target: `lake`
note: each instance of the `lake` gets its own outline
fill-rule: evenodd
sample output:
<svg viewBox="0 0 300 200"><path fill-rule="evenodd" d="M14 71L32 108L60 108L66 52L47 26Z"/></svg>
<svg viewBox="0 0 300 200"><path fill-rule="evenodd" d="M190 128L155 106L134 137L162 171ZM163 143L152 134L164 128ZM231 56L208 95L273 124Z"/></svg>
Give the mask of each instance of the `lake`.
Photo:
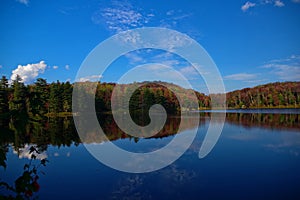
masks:
<svg viewBox="0 0 300 200"><path fill-rule="evenodd" d="M40 120L21 119L16 121L1 124L1 156L6 156L6 168L0 166L0 177L2 181L10 186L14 186L14 181L24 173L24 166L30 163L30 167L37 166L38 182L38 191L27 196L42 199L218 199L222 198L231 199L300 199L300 109L268 109L264 110L231 110L227 113L223 131L217 143L209 154L204 159L199 159L198 154L209 124L211 111L201 111L190 116L181 132L177 133L180 117L169 117L163 129L156 135L150 138L137 138L131 137L120 130L114 122L111 115L101 116L100 124L110 141L121 148L135 152L146 152L166 146L177 134L188 134L193 130L198 128L196 137L189 149L176 161L163 169L148 173L130 173L122 172L112 169L101 163L88 152L78 136L72 118L48 118ZM85 141L86 145L104 144L106 140L95 136L96 140ZM36 147L39 152L35 154L37 159L31 161L30 146ZM15 195L16 193L1 186L0 193L4 195ZM200 115L200 121L195 123L193 118L195 114ZM49 161L44 166L39 163L43 158ZM139 123L143 123L141 119Z"/></svg>

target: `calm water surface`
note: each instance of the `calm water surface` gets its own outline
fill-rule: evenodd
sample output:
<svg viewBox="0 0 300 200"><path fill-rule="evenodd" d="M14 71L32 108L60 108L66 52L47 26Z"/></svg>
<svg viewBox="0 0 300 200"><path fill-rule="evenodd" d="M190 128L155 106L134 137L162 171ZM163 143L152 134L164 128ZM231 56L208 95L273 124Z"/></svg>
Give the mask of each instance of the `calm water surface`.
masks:
<svg viewBox="0 0 300 200"><path fill-rule="evenodd" d="M198 159L198 153L209 123L210 113L206 112L196 113L202 115L198 127L193 126L193 117L190 118L183 132L176 134L188 134L193 129L198 128L198 133L194 142L184 155L168 167L154 172L143 174L133 174L116 171L102 164L89 154L78 137L73 122L72 118L53 118L42 121L22 120L1 127L1 144L4 148L8 143L6 155L6 170L1 166L0 173L1 180L11 185L24 172L23 166L30 161L29 146L39 146L40 152L37 156L37 160L45 158L50 161L44 167L38 168L40 189L34 196L44 199L217 199L221 198L240 199L300 199L300 110L284 110L266 110L262 112L233 110L226 114L226 122L219 141L209 155L203 159ZM113 121L111 116L101 117L100 123L106 133L108 138L121 148L136 152L147 152L151 150L160 148L170 142L176 133L180 119L173 117L169 118L163 130L153 138L147 139L132 138L120 131ZM98 138L96 142L92 140L87 145L96 145L106 141ZM2 187L0 193L6 195L10 193Z"/></svg>

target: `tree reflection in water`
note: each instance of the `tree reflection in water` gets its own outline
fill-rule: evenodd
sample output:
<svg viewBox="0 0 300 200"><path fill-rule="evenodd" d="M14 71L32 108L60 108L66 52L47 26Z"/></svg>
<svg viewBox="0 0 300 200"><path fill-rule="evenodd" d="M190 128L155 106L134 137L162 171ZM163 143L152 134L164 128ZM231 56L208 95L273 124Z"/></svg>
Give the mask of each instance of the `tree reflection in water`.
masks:
<svg viewBox="0 0 300 200"><path fill-rule="evenodd" d="M299 130L300 128L300 114L284 114L262 113L227 113L226 116L226 121L229 123L240 125L247 128L258 127L268 129L275 129L273 128L280 130L280 129L291 130Z"/></svg>
<svg viewBox="0 0 300 200"><path fill-rule="evenodd" d="M41 150L46 151L48 145L60 147L61 146L70 146L73 144L77 147L81 142L74 125L73 118L69 117L54 117L40 120L35 120L27 118L22 118L18 120L9 121L5 124L1 123L0 132L1 145L4 147L9 144L13 147L16 152L19 152L19 148L23 148L27 144L37 144ZM300 114L278 114L256 113L226 113L226 122L233 124L240 125L247 128L255 127L275 129L300 130ZM98 118L99 123L107 138L100 138L96 134L96 132L86 133L87 137L83 142L90 143L98 142L99 143L107 141L107 139L111 141L128 138L138 142L139 138L135 138L121 130L114 121L112 115L106 114L108 115L99 115ZM169 116L162 130L155 135L149 138L161 138L176 134L178 130L181 120L178 116ZM195 113L185 116L182 120L185 120L183 129L186 130L195 128L195 124L201 126L210 120L210 113L202 112L200 113ZM200 114L200 123L195 123L193 115ZM141 124L144 118L141 116L134 120Z"/></svg>
<svg viewBox="0 0 300 200"><path fill-rule="evenodd" d="M6 191L0 196L2 200L3 199L30 199L34 197L35 197L35 193L39 191L40 187L39 183L38 182L40 173L43 173L40 169L41 166L46 166L46 162L48 162L47 158L42 159L38 162L35 161L37 161L37 157L40 153L40 152L37 147L31 146L29 150L30 159L29 163L25 164L23 168L23 172L21 176L20 176L15 180L13 185L8 184L7 182L1 181L0 184L1 189L3 189ZM2 167L6 168L6 164L5 163L6 158L5 156L4 160L1 160L2 166ZM7 148L3 150L7 152ZM0 158L2 159L3 157Z"/></svg>
<svg viewBox="0 0 300 200"><path fill-rule="evenodd" d="M4 168L11 166L6 166L6 155L10 147L21 156L23 147L29 148L29 153L30 157L29 163L25 164L23 172L15 181L13 186L1 181L1 192L6 189L4 199L11 199L15 198L24 199L33 197L38 190L40 186L38 182L41 168L40 167L45 165L48 159L44 158L38 159L37 155L46 152L49 145L56 147L67 146L73 145L78 146L81 142L71 117L58 117L39 119L31 119L25 116L14 120L0 120L0 166ZM300 130L300 114L279 114L257 113L246 113L239 112L235 113L226 113L226 122L248 128L256 127L268 129ZM162 138L177 134L178 128L182 120L186 120L184 130L195 128L195 124L201 126L208 122L210 118L210 112L195 113L188 115L183 119L177 116L169 116L164 127L160 132L148 139L158 138ZM86 133L86 139L82 140L87 143L101 143L109 140L113 141L121 139L128 139L134 142L139 142L139 138L133 137L123 132L116 124L113 119L112 115L101 115L97 117L100 125L105 133L107 138L101 138L94 133ZM146 125L143 120L149 118L141 116L134 120L139 124ZM200 122L195 123L193 115L200 114ZM135 177L131 182L139 185L141 180ZM177 174L186 174L184 171ZM182 180L179 175L177 180ZM122 190L115 193L122 193ZM188 174L193 178L193 175Z"/></svg>

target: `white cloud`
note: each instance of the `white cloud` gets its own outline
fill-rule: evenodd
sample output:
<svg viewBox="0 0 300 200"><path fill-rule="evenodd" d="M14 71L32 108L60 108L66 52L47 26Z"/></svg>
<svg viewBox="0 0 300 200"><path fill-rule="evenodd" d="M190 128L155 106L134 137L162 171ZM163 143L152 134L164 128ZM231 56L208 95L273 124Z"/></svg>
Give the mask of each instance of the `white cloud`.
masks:
<svg viewBox="0 0 300 200"><path fill-rule="evenodd" d="M246 11L250 8L256 6L256 4L248 1L241 7L241 10L245 12Z"/></svg>
<svg viewBox="0 0 300 200"><path fill-rule="evenodd" d="M65 69L68 70L70 69L70 66L69 65L65 65Z"/></svg>
<svg viewBox="0 0 300 200"><path fill-rule="evenodd" d="M300 59L300 55L294 55L294 54L289 57L292 59Z"/></svg>
<svg viewBox="0 0 300 200"><path fill-rule="evenodd" d="M277 76L278 79L286 81L299 81L300 79L300 55L292 55L288 57L280 59L274 59L268 62L264 65L259 68L263 68L271 70L269 72L269 73L274 76L274 75Z"/></svg>
<svg viewBox="0 0 300 200"><path fill-rule="evenodd" d="M0 65L0 69L4 68L2 67L4 66Z"/></svg>
<svg viewBox="0 0 300 200"><path fill-rule="evenodd" d="M282 64L268 64L263 66L262 68L270 69L271 70L270 73L275 75L278 76L279 79L286 81L299 81L300 79L300 65L299 63L294 65Z"/></svg>
<svg viewBox="0 0 300 200"><path fill-rule="evenodd" d="M54 70L58 69L58 66L53 66L53 69L56 69Z"/></svg>
<svg viewBox="0 0 300 200"><path fill-rule="evenodd" d="M79 78L79 82L86 82L90 81L91 82L98 81L102 78L104 77L101 75L90 75L92 76L88 76Z"/></svg>
<svg viewBox="0 0 300 200"><path fill-rule="evenodd" d="M132 10L125 10L108 8L106 9L104 9L104 11L102 15L105 18L109 28L110 29L117 31L117 32L129 29L131 27L137 27L142 25L142 15L139 13Z"/></svg>
<svg viewBox="0 0 300 200"><path fill-rule="evenodd" d="M263 68L263 72L251 74L252 73L240 73L228 75L223 77L225 81L226 80L241 81L247 83L253 83L257 85L257 83L262 82L267 83L265 82L270 82L271 79L273 82L278 81L299 81L300 79L300 55L292 55L285 58L275 59L271 60L267 62L263 66L259 66L257 67L261 72Z"/></svg>
<svg viewBox="0 0 300 200"><path fill-rule="evenodd" d="M274 59L267 62L268 63L288 63L295 62L297 63L298 62L299 64L300 60L300 55L292 55L286 58L276 59Z"/></svg>
<svg viewBox="0 0 300 200"><path fill-rule="evenodd" d="M179 22L186 18L190 17L193 14L191 13L184 13L180 10L168 10L165 15L160 21L160 26L163 27L168 28L172 28L176 27Z"/></svg>
<svg viewBox="0 0 300 200"><path fill-rule="evenodd" d="M174 49L182 47L188 47L190 44L191 46L192 41L188 36L184 35L180 35L176 33L171 33L169 34L165 37L159 37L160 33L161 32L157 32L158 35L156 36L158 37L157 42L158 40L157 45L158 45L163 49L167 50L168 51L174 51ZM163 31L162 34L165 34Z"/></svg>
<svg viewBox="0 0 300 200"><path fill-rule="evenodd" d="M257 0L256 3L255 3L248 1L244 4L241 8L245 13L249 8L257 6L272 5L274 5L276 7L281 7L285 6L284 2L281 0L261 0L259 1ZM300 0L295 0L293 0L297 2L298 1L300 2Z"/></svg>
<svg viewBox="0 0 300 200"><path fill-rule="evenodd" d="M167 66L171 67L175 67L181 64L181 62L179 60L175 59L169 59L165 60L162 60L160 63Z"/></svg>
<svg viewBox="0 0 300 200"><path fill-rule="evenodd" d="M29 83L33 80L40 74L44 73L45 70L47 65L46 65L44 61L40 61L39 63L33 64L29 64L22 66L23 65L18 65L17 69L16 69L12 71L11 80L15 80L18 74L21 77L24 83Z"/></svg>
<svg viewBox="0 0 300 200"><path fill-rule="evenodd" d="M244 82L251 83L256 83L256 85L260 82L271 82L266 78L261 78L263 79L248 80Z"/></svg>
<svg viewBox="0 0 300 200"><path fill-rule="evenodd" d="M145 65L141 67L145 69L145 70L152 71L159 71L160 74L162 71L167 71L167 72L171 71L171 67L167 66L162 66L162 64L148 64L150 65Z"/></svg>
<svg viewBox="0 0 300 200"><path fill-rule="evenodd" d="M190 13L187 14L183 13L182 14L175 16L171 19L174 21L178 21L182 19L190 17L192 14Z"/></svg>
<svg viewBox="0 0 300 200"><path fill-rule="evenodd" d="M292 0L292 2L296 3L300 3L300 0Z"/></svg>
<svg viewBox="0 0 300 200"><path fill-rule="evenodd" d="M102 9L95 13L92 17L92 21L97 24L102 24L104 23L107 27L109 29L115 32L119 32L127 30L134 28L141 27L148 23L151 18L155 16L153 13L149 13L145 14L141 13L139 9L131 5L130 3L122 1L113 1L111 7L107 7Z"/></svg>
<svg viewBox="0 0 300 200"><path fill-rule="evenodd" d="M277 0L274 2L274 6L278 7L282 7L286 5L282 2L283 1L278 0Z"/></svg>
<svg viewBox="0 0 300 200"><path fill-rule="evenodd" d="M243 81L247 81L257 78L257 74L241 73L237 73L239 74L234 74L225 76L224 79L231 80Z"/></svg>
<svg viewBox="0 0 300 200"><path fill-rule="evenodd" d="M141 37L139 33L130 31L128 32L124 32L117 35L117 37L115 37L116 42L118 42L122 44L124 43L125 44L137 45L138 44L143 44L143 40L142 42Z"/></svg>
<svg viewBox="0 0 300 200"><path fill-rule="evenodd" d="M101 24L110 30L117 33L123 31L129 30L135 28L143 27L152 22L155 17L160 16L160 19L156 19L156 21L159 21L161 27L172 28L177 25L177 23L186 18L192 15L191 13L184 13L180 10L170 10L165 13L161 13L157 14L152 10L151 12L143 10L143 9L131 4L127 1L117 1L112 1L109 6L100 9L92 15L92 21L96 24ZM152 24L147 26L154 26Z"/></svg>
<svg viewBox="0 0 300 200"><path fill-rule="evenodd" d="M155 63L167 66L175 69L180 73L185 76L189 79L194 78L197 74L198 76L200 75L207 74L203 68L204 67L198 66L194 63L192 64L195 66L200 70L201 70L200 74L199 74L195 68L186 61L181 58L176 57L175 55L169 52L156 52L151 49L146 49L148 50L142 50L131 52L125 55L128 60L130 64L135 66L140 65L152 63L155 64ZM161 68L161 66L159 65L153 65L154 69ZM148 69L150 68L148 65Z"/></svg>
<svg viewBox="0 0 300 200"><path fill-rule="evenodd" d="M48 157L46 153L47 152L42 152L38 154L39 153L34 152L30 153L30 150L33 145L27 144L23 147L25 148L19 148L19 152L18 152L14 150L13 153L18 155L19 158L24 158L31 159L31 156L34 155L36 156L36 159L40 160L44 159Z"/></svg>
<svg viewBox="0 0 300 200"><path fill-rule="evenodd" d="M144 59L138 52L130 52L126 54L125 55L125 56L129 61L130 64L134 64L134 65L138 63L143 63Z"/></svg>
<svg viewBox="0 0 300 200"><path fill-rule="evenodd" d="M176 59L173 54L169 52L165 52L159 53L155 52L155 50L151 49L147 49L145 50L139 50L128 53L125 55L131 65L137 65L149 63L159 63L172 67L177 66L177 65L181 64L180 60Z"/></svg>
<svg viewBox="0 0 300 200"><path fill-rule="evenodd" d="M193 76L199 75L195 68L192 66L189 66L182 68L179 70L181 74L182 73L186 78L190 77L189 78Z"/></svg>
<svg viewBox="0 0 300 200"><path fill-rule="evenodd" d="M169 15L173 15L175 11L174 10L170 10L166 12L166 15L171 16Z"/></svg>
<svg viewBox="0 0 300 200"><path fill-rule="evenodd" d="M29 0L15 0L18 2L22 4L27 5L29 4Z"/></svg>
<svg viewBox="0 0 300 200"><path fill-rule="evenodd" d="M146 15L151 18L156 16L152 13Z"/></svg>
<svg viewBox="0 0 300 200"><path fill-rule="evenodd" d="M192 78L197 75L200 75L192 65L186 61L179 57L179 58L175 55L170 52L155 52L157 51L150 49L148 49L144 51L137 51L131 52L127 57L127 53L126 56L128 59L130 64L135 66L144 64L155 63L164 65L175 69L180 73L187 77L188 78ZM201 74L205 74L204 70L202 70L202 67L198 67L195 63L192 64L201 70Z"/></svg>
<svg viewBox="0 0 300 200"><path fill-rule="evenodd" d="M192 66L189 67L192 67L194 71L193 74L195 75L197 74L198 76L202 76L210 74L209 70L207 70L204 66L200 65L197 63L192 63ZM195 69L196 68L198 69Z"/></svg>

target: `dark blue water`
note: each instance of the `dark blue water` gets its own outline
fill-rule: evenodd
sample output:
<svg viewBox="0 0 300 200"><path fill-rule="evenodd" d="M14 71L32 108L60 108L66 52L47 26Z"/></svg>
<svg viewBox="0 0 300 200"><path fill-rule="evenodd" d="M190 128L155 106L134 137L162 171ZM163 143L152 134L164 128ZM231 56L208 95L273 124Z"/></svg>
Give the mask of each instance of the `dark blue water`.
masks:
<svg viewBox="0 0 300 200"><path fill-rule="evenodd" d="M220 138L213 150L203 159L198 159L198 153L209 123L209 113L202 114L196 139L182 157L169 166L154 172L142 174L133 174L117 171L106 166L101 163L88 153L83 144L76 144L72 142L70 146L64 145L48 144L46 150L40 154L40 158L47 158L50 162L40 169L44 174L40 173L39 184L41 189L35 194L41 199L221 199L300 199L300 129L299 124L300 116L299 112L285 110L280 114L253 113L231 113L227 114L225 125ZM1 168L0 175L1 179L11 184L22 174L23 166L30 160L25 156L29 149L19 148L24 151L18 155L12 142L7 153L6 169ZM159 138L141 139L137 142L129 138L119 138L113 141L120 147L140 151L162 146L168 143L175 136L171 135ZM189 134L190 130L198 127L188 127L182 134ZM1 189L1 193L6 194L7 190Z"/></svg>

